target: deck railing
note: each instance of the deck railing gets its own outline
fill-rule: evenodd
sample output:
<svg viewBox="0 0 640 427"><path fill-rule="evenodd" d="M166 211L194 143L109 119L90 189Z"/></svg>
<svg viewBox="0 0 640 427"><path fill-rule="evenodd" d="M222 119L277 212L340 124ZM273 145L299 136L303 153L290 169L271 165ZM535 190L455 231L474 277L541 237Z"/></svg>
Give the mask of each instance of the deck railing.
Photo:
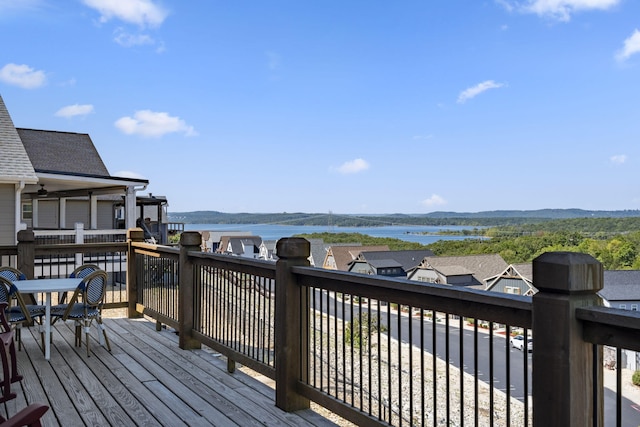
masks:
<svg viewBox="0 0 640 427"><path fill-rule="evenodd" d="M605 417L603 370L603 346L640 351L640 314L602 307L596 292L603 286L602 265L586 254L546 253L534 260L534 283L539 292L533 297L522 297L311 268L308 261L309 243L303 239L280 239L277 263L200 252L200 233L183 232L179 249L145 244L141 230L130 230L126 258L126 300L130 317L144 313L178 329L180 347L186 349L207 345L227 356L230 372L237 361L275 380L277 406L292 412L309 406L311 400L360 425L468 425L603 426ZM56 249L45 245L29 254L29 243L14 250L0 247L0 256L18 259L18 269L45 253L83 254L124 250L120 247L63 245ZM509 338L514 332L536 337L532 356L510 349ZM618 365L615 416L607 425L627 425L632 422L622 410L623 393Z"/></svg>
<svg viewBox="0 0 640 427"><path fill-rule="evenodd" d="M182 234L180 253L170 255L178 267L177 314L164 313L179 330L181 348L192 348L204 344L228 356L230 372L236 360L276 380L276 405L288 411L307 408L311 400L360 425L471 425L600 426L604 424L602 344L635 350L640 329L636 314L598 307L602 302L596 294L603 282L602 265L585 254L549 253L534 260L534 282L540 291L534 298L508 295L318 269L308 267L309 243L303 239L280 239L277 265L262 261L200 252L200 234L187 232ZM509 337L516 332L536 337L532 358L510 348ZM149 252L151 248L132 239L131 253ZM137 294L153 283L135 282ZM622 426L621 415L614 422Z"/></svg>

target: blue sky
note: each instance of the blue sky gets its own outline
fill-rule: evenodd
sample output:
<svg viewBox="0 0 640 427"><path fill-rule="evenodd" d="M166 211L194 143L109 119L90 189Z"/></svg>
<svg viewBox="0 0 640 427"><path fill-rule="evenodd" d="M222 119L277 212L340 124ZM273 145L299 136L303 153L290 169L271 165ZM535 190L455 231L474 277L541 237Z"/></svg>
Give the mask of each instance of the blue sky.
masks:
<svg viewBox="0 0 640 427"><path fill-rule="evenodd" d="M298 0L247 1L57 0L0 0L0 92L17 127L89 133L112 175L150 179L149 192L168 197L171 211L388 213L467 212L500 209L575 208L603 210L640 209L640 2L635 0L509 0L302 1Z"/></svg>

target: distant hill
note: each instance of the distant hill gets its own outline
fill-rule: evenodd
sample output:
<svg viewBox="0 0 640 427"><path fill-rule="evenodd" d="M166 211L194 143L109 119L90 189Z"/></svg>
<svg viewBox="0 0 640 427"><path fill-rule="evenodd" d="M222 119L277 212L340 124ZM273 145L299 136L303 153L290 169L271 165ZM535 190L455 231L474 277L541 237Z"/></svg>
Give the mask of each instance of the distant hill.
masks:
<svg viewBox="0 0 640 427"><path fill-rule="evenodd" d="M501 210L470 213L442 212L434 212L424 215L430 218L530 218L553 219L588 218L612 218L635 217L640 216L640 210L603 211L599 211L576 209L541 209L539 210Z"/></svg>
<svg viewBox="0 0 640 427"><path fill-rule="evenodd" d="M543 209L539 210L501 210L470 213L446 212L435 212L424 214L347 215L342 215L322 213L226 213L215 211L169 212L168 217L169 221L193 224L270 224L346 226L355 227L359 226L410 225L429 225L433 226L452 225L477 226L494 226L532 224L559 219L586 218L617 218L640 217L640 210L604 211L598 211L575 209Z"/></svg>

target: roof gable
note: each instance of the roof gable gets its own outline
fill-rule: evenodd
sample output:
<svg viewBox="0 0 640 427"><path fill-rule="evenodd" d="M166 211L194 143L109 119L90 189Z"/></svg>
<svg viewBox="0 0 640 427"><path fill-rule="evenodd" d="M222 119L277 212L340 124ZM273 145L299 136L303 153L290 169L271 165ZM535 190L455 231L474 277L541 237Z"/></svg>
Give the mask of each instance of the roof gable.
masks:
<svg viewBox="0 0 640 427"><path fill-rule="evenodd" d="M357 258L360 253L364 251L389 251L389 247L387 245L369 246L338 246L332 245L328 251L325 260L324 267L327 268L327 264L326 260L330 257L332 257L335 263L336 269L342 271L348 271L350 262Z"/></svg>

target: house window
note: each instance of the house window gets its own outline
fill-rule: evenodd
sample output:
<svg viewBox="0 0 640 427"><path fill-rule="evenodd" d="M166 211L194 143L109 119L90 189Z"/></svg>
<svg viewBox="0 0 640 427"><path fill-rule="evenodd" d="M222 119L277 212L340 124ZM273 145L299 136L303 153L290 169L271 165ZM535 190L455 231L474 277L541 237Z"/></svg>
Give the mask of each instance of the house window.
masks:
<svg viewBox="0 0 640 427"><path fill-rule="evenodd" d="M638 311L638 305L636 304L631 304L631 310L634 311Z"/></svg>
<svg viewBox="0 0 640 427"><path fill-rule="evenodd" d="M621 309L626 309L626 304L620 304L619 307Z"/></svg>
<svg viewBox="0 0 640 427"><path fill-rule="evenodd" d="M520 288L518 287L505 286L505 293L509 294L513 294L520 295L521 293Z"/></svg>
<svg viewBox="0 0 640 427"><path fill-rule="evenodd" d="M31 202L27 203L23 203L22 206L22 220L31 220L33 217L33 206Z"/></svg>

